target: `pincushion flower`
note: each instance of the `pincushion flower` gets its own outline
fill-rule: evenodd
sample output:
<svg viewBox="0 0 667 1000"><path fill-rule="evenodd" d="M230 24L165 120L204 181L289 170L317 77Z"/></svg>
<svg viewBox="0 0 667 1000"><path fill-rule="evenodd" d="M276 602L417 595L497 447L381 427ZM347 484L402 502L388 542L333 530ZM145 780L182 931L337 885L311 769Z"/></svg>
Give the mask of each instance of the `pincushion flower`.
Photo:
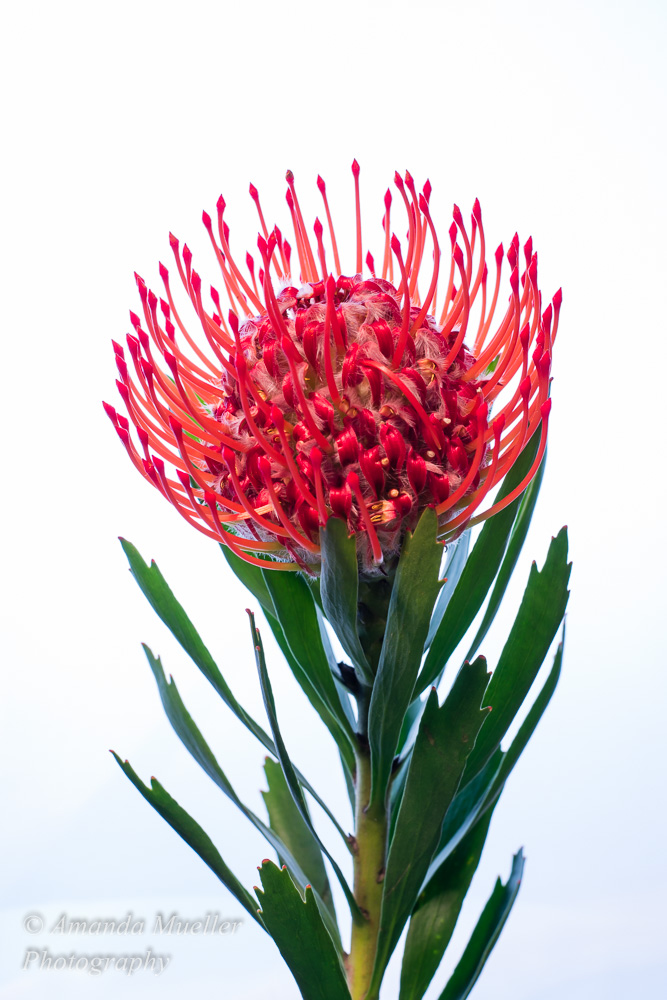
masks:
<svg viewBox="0 0 667 1000"><path fill-rule="evenodd" d="M561 300L560 290L543 312L537 277L537 256L529 239L521 250L518 236L497 249L489 272L480 204L475 200L468 228L457 205L446 241L439 239L430 211L431 184L427 181L419 195L411 174L394 177L401 215L397 221L390 190L385 193L381 255L364 254L361 224L359 166L353 163L357 249L344 273L323 179L318 178L328 232L317 218L310 238L290 171L287 175L287 196L296 252L278 228L267 229L257 190L249 186L260 219L259 261L247 253L244 269L231 250L223 197L217 202L217 226L206 212L202 216L218 263L224 292L211 285L208 305L188 247L169 236L178 275L192 318L177 305L169 270L161 263L162 299L137 276L143 316L131 312L132 331L125 348L113 343L120 377L116 384L128 416L104 405L136 469L195 527L249 562L284 570L318 567L320 527L332 516L344 519L356 537L361 569L370 574L398 552L406 530L412 530L425 507L436 509L441 539L448 541L513 501L528 485L540 465L546 444L551 360ZM503 500L492 503L493 493L537 431L541 436L534 462L522 481ZM403 244L391 230L395 223L408 233Z"/></svg>

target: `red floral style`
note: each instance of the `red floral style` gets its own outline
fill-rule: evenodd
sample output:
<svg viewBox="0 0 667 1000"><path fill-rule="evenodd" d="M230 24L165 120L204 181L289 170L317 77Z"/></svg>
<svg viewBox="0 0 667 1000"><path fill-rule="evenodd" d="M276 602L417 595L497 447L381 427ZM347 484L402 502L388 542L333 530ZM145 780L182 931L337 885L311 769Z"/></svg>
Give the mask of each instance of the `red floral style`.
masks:
<svg viewBox="0 0 667 1000"><path fill-rule="evenodd" d="M175 304L168 270L160 264L166 299L159 299L137 275L143 318L130 312L134 333L127 336L128 353L114 342L125 416L103 404L138 471L193 525L247 561L277 569L302 569L319 561L318 531L331 515L345 520L357 537L361 565L369 571L398 550L403 536L427 506L436 508L443 540L449 540L507 505L525 489L539 467L545 448L549 411L549 376L562 292L542 311L531 239L523 247L525 266L521 272L519 237L495 251L495 274L489 282L480 204L474 203L469 230L455 205L447 255L443 254L430 213L430 182L419 195L410 174L393 178L409 232L404 248L391 230L392 194L384 196L382 266L363 253L358 165L355 160L356 254L353 276L343 276L324 181L318 177L329 237L325 250L323 225L314 221L314 246L307 232L291 172L287 173L287 198L299 266L293 268L290 244L277 227L268 232L256 188L249 188L260 218L259 263L247 253L244 271L231 254L223 197L217 203L217 234L208 213L202 217L219 264L227 305L212 286L207 308L189 248L170 236L179 278L202 329L198 340L188 329ZM521 483L504 500L484 506L484 501L512 467L541 422L540 443L534 462ZM509 294L498 311L503 260L509 265Z"/></svg>

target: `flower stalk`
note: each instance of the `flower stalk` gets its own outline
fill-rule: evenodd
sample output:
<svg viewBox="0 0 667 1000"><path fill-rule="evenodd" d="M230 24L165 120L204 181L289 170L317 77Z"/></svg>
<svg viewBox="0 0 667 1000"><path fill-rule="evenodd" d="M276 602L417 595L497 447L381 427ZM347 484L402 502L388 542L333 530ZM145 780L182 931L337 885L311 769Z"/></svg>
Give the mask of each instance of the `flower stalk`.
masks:
<svg viewBox="0 0 667 1000"><path fill-rule="evenodd" d="M354 875L354 895L362 914L362 919L353 920L350 952L347 967L349 988L352 1000L374 1000L367 994L372 977L376 954L381 912L383 883L386 864L386 851L388 826L386 812L383 806L368 809L371 790L371 770L370 751L367 743L357 754L355 835L353 855Z"/></svg>

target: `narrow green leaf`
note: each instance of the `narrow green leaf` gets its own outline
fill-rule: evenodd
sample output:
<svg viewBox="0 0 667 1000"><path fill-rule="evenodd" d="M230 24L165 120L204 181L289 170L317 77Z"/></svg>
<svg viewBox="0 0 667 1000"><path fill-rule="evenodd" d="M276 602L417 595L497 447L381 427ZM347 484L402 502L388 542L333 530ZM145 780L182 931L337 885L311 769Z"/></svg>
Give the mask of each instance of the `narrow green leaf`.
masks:
<svg viewBox="0 0 667 1000"><path fill-rule="evenodd" d="M314 602L314 592L302 575L272 572L245 562L233 553L225 546L221 546L224 557L237 577L259 602L271 629L299 685L333 737L344 758L344 766L351 774L354 769L354 754L352 716L347 692L340 692L331 673L332 655L329 661L320 627L318 612Z"/></svg>
<svg viewBox="0 0 667 1000"><path fill-rule="evenodd" d="M357 623L358 585L358 568L355 537L348 537L347 526L343 520L330 517L326 525L320 529L320 542L322 557L320 584L320 594L324 611L345 651L359 672L360 680L370 685L372 681L372 672L359 638Z"/></svg>
<svg viewBox="0 0 667 1000"><path fill-rule="evenodd" d="M342 734L347 738L347 750L353 761L354 743L354 733L343 707L332 671L332 665L325 650L316 608L311 592L303 578L295 574L263 572L265 585L273 603L275 614L291 651L312 686L337 723L336 739L338 743Z"/></svg>
<svg viewBox="0 0 667 1000"><path fill-rule="evenodd" d="M390 784L389 805L389 814L390 818L388 843L391 844L398 815L400 803L404 790L414 745L419 729L421 718L429 696L421 696L413 701L407 710L399 739L397 754L399 758L398 765L394 765Z"/></svg>
<svg viewBox="0 0 667 1000"><path fill-rule="evenodd" d="M503 752L498 749L481 771L469 782L465 783L465 774L444 821L437 853L433 858L424 885L435 875L438 868L442 865L480 818L489 802L490 792L499 773L503 757Z"/></svg>
<svg viewBox="0 0 667 1000"><path fill-rule="evenodd" d="M518 513L511 532L506 552L481 623L466 657L469 660L476 654L494 619L505 593L525 541L542 483L546 461L546 452L536 474L522 496Z"/></svg>
<svg viewBox="0 0 667 1000"><path fill-rule="evenodd" d="M399 1000L421 1000L441 961L452 936L466 895L479 863L491 820L493 810L489 810L460 843L420 895L410 921L402 963Z"/></svg>
<svg viewBox="0 0 667 1000"><path fill-rule="evenodd" d="M390 956L415 905L433 856L438 847L443 821L457 790L469 755L488 712L480 708L489 679L484 659L480 657L472 664L464 664L443 706L439 708L437 693L432 690L426 705L413 751L404 792L389 853L384 881L377 954L369 996L378 989Z"/></svg>
<svg viewBox="0 0 667 1000"><path fill-rule="evenodd" d="M518 498L502 511L487 520L469 556L431 644L418 680L418 691L422 691L432 684L445 668L450 657L468 630L484 602L501 564L511 530L522 499ZM533 461L539 441L537 431L507 476L497 499L507 496L521 482Z"/></svg>
<svg viewBox="0 0 667 1000"><path fill-rule="evenodd" d="M328 858L339 881L354 917L360 917L358 905L337 862L322 842L313 826L296 772L289 756L280 731L273 694L266 664L261 636L255 625L254 615L249 611L250 621L257 666L264 703L277 750L278 759L294 802L303 820L311 831L324 854Z"/></svg>
<svg viewBox="0 0 667 1000"><path fill-rule="evenodd" d="M220 544L220 548L225 559L236 576L240 581L256 598L264 611L274 613L272 600L264 578L263 569L242 559L230 550L228 546Z"/></svg>
<svg viewBox="0 0 667 1000"><path fill-rule="evenodd" d="M288 846L272 828L268 826L251 810L241 801L189 713L183 702L173 679L167 681L159 657L155 658L149 648L144 645L144 650L156 681L161 700L166 714L174 730L193 757L208 776L227 796L288 864L294 877L303 890L310 881L310 877L305 874L298 860L292 853ZM335 914L332 910L330 920L335 922Z"/></svg>
<svg viewBox="0 0 667 1000"><path fill-rule="evenodd" d="M319 609L324 613L321 596L320 587L320 578L308 575L303 575L306 583L311 591L314 600Z"/></svg>
<svg viewBox="0 0 667 1000"><path fill-rule="evenodd" d="M148 566L133 545L122 538L121 543L130 564L132 574L155 611L221 698L239 720L273 756L277 757L277 752L272 740L259 724L237 702L214 660L185 612L166 582L155 562ZM299 773L299 780L325 811L337 827L344 839L345 835L326 805L303 776ZM257 576L253 576L253 587ZM263 587L260 569L260 582ZM252 569L250 564L242 563Z"/></svg>
<svg viewBox="0 0 667 1000"><path fill-rule="evenodd" d="M513 905L519 890L524 866L523 854L521 850L514 856L510 877L504 886L499 878L474 931L462 957L439 999L440 1000L464 1000L468 997L484 966L500 934Z"/></svg>
<svg viewBox="0 0 667 1000"><path fill-rule="evenodd" d="M270 861L264 861L260 869L260 874L263 890L255 889L261 908L261 916L296 981L303 1000L350 1000L343 967L319 912L311 889L306 889L304 901L285 868L280 869Z"/></svg>
<svg viewBox="0 0 667 1000"><path fill-rule="evenodd" d="M437 515L428 507L422 515L413 534L407 533L402 548L390 601L386 631L370 703L368 729L368 735L371 751L372 775L371 805L384 802L392 766L406 713L410 704L433 609L441 584L438 577L442 556L442 545L436 541Z"/></svg>
<svg viewBox="0 0 667 1000"><path fill-rule="evenodd" d="M514 739L507 750L502 755L500 766L496 775L491 783L483 805L482 811L497 800L501 793L507 780L534 731L552 697L558 682L561 670L563 650L562 642L557 649L552 669L539 694Z"/></svg>
<svg viewBox="0 0 667 1000"><path fill-rule="evenodd" d="M123 762L117 754L112 751L114 757L125 774L148 802L176 832L202 859L252 917L263 926L263 922L258 916L254 899L224 862L212 841L200 826L169 794L156 779L152 777L150 788L143 783L127 760Z"/></svg>
<svg viewBox="0 0 667 1000"><path fill-rule="evenodd" d="M154 561L148 566L134 546L122 538L121 544L130 564L132 574L155 611L232 712L269 752L275 755L275 749L270 738L236 700L210 653L182 607L175 597Z"/></svg>
<svg viewBox="0 0 667 1000"><path fill-rule="evenodd" d="M536 677L564 616L569 594L567 588L571 567L567 560L567 532L564 527L551 543L543 569L539 571L533 562L521 606L490 683L487 698L493 710L469 761L467 775L468 779L478 772L499 745L528 693Z"/></svg>
<svg viewBox="0 0 667 1000"><path fill-rule="evenodd" d="M470 532L466 531L459 539L447 544L447 556L442 575L445 581L438 597L430 624L429 631L425 644L425 650L429 647L437 631L443 616L459 581L469 554Z"/></svg>
<svg viewBox="0 0 667 1000"><path fill-rule="evenodd" d="M494 807L500 796L507 780L534 731L552 697L559 679L562 661L563 647L562 642L558 647L550 673L518 732L507 751L496 750L482 770L470 781L460 788L446 817L442 832L438 853L434 859L428 873L426 883L432 878L437 878L438 871L471 828Z"/></svg>
<svg viewBox="0 0 667 1000"><path fill-rule="evenodd" d="M261 793L266 806L271 828L280 838L307 876L314 889L329 908L332 904L331 891L320 848L311 831L304 821L294 802L286 782L280 765L266 757L264 768L269 790ZM285 864L285 856L279 853L280 864Z"/></svg>
<svg viewBox="0 0 667 1000"><path fill-rule="evenodd" d="M284 656L297 682L333 737L341 754L345 771L351 775L354 771L354 755L349 738L341 728L336 718L325 701L322 697L293 653L278 619L268 612L264 611L265 617L280 649ZM338 825L326 806L323 807L336 826Z"/></svg>
<svg viewBox="0 0 667 1000"><path fill-rule="evenodd" d="M413 701L410 705L404 718L398 745L398 750L402 755L409 750L414 741L416 734L415 727L421 717L426 701L427 696L423 695Z"/></svg>

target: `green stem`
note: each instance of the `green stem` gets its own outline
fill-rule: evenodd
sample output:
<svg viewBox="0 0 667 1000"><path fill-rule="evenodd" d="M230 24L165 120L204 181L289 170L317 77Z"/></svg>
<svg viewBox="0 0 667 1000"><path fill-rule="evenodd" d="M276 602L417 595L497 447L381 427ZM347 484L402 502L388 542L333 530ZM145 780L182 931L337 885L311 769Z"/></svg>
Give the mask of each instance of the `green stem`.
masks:
<svg viewBox="0 0 667 1000"><path fill-rule="evenodd" d="M377 990L372 996L368 992L372 977L377 949L386 858L388 830L388 818L384 805L374 806L372 811L367 811L371 790L371 763L368 739L368 718L372 688L363 684L356 693L358 713L355 790L356 794L355 836L353 859L354 869L354 896L363 916L353 921L350 952L346 964L351 1000L377 1000ZM387 616L397 565L396 557L385 568L385 576L359 581L357 623L360 639L374 675L378 667L385 633Z"/></svg>
<svg viewBox="0 0 667 1000"><path fill-rule="evenodd" d="M371 779L370 756L368 748L364 746L357 755L357 785L355 831L356 843L354 857L354 895L363 915L363 919L353 922L350 954L348 962L348 983L352 1000L376 1000L367 993L371 980L376 955L386 855L387 827L387 817L384 808L366 812L365 807L369 800Z"/></svg>

